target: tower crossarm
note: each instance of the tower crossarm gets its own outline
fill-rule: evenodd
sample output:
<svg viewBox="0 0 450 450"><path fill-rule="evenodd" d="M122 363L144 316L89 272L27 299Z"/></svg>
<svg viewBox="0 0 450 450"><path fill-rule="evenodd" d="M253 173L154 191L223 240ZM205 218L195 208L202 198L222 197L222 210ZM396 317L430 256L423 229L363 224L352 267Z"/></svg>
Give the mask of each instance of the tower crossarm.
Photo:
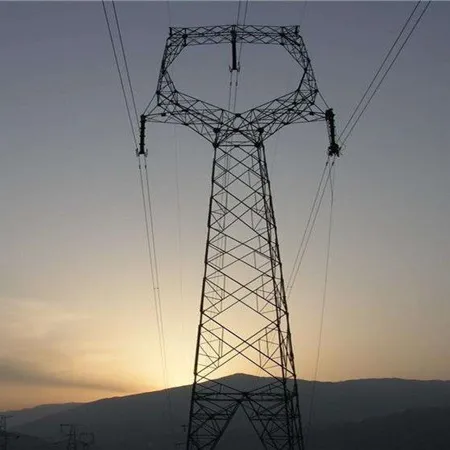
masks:
<svg viewBox="0 0 450 450"><path fill-rule="evenodd" d="M221 26L186 28L171 28L162 59L155 99L150 110L144 117L147 122L182 124L192 129L212 143L220 144L232 135L240 134L247 140L256 143L267 138L283 127L290 124L325 120L325 112L316 105L316 97L318 93L317 84L303 40L299 34L297 26L251 26L225 25ZM241 43L281 45L300 67L300 82L295 90L240 113L233 112L179 91L176 87L170 73L171 66L182 50L189 46L220 44L226 43L234 45Z"/></svg>

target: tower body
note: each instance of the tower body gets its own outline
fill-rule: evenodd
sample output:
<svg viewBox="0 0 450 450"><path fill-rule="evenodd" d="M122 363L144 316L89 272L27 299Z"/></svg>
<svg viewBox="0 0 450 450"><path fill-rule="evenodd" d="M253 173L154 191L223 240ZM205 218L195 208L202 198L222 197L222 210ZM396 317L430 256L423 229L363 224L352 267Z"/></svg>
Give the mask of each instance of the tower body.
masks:
<svg viewBox="0 0 450 450"><path fill-rule="evenodd" d="M213 160L203 280L187 441L187 450L208 450L216 448L234 416L241 410L250 422L259 439L261 449L286 450L304 450L296 375L278 238L264 145L267 138L288 124L329 120L329 129L334 130L332 110L327 113L315 104L318 89L307 52L297 27L251 26L226 25L210 27L171 28L163 56L156 94L156 103L147 114L141 115L141 139L138 157L147 157L144 142L146 122L172 123L187 126L210 142L213 149ZM168 70L181 51L190 45L231 44L234 68L238 67L236 60L236 45L248 44L281 45L300 66L298 89L242 113L227 110L203 101L177 90ZM256 386L242 386L222 377L238 371L263 376Z"/></svg>
<svg viewBox="0 0 450 450"><path fill-rule="evenodd" d="M188 449L214 449L229 423L239 408L244 410L265 449L302 449L301 423L293 353L277 232L264 146L255 136L256 143L232 136L214 149L214 156L205 261L195 366L195 379L192 392L188 444ZM226 379L216 380L222 375L229 373L230 369L262 375L267 382L250 389L228 384Z"/></svg>
<svg viewBox="0 0 450 450"><path fill-rule="evenodd" d="M7 416L3 415L0 415L0 450L7 450L8 444L7 421Z"/></svg>

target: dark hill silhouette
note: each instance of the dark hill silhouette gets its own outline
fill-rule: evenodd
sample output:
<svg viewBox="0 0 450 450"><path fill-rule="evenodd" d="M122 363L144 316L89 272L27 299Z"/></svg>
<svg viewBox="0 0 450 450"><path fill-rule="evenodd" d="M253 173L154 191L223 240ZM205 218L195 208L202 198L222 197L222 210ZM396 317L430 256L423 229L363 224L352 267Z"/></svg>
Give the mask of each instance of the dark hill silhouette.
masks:
<svg viewBox="0 0 450 450"><path fill-rule="evenodd" d="M98 448L112 450L153 448L173 450L173 442L183 442L186 438L181 426L187 423L191 389L189 385L168 390L101 400L56 413L15 428L22 433L45 438L56 437L60 423L74 423L83 424L86 429L95 433ZM412 408L450 407L450 382L440 381L420 381L389 379L361 380L332 383L316 383L313 426L322 428L346 422L356 422L375 416L384 416ZM254 433L243 418L237 417L231 422L230 427L218 449L225 450L231 447L237 438L247 448L256 448L253 442ZM227 378L223 381L244 390L254 389L258 384L266 383L265 379L247 375L237 374ZM308 421L312 382L300 380L299 387L304 424ZM167 407L168 397L171 403L171 414Z"/></svg>
<svg viewBox="0 0 450 450"><path fill-rule="evenodd" d="M450 450L450 407L446 408L428 408L414 409L382 417L372 418L356 423L350 423L339 425L334 425L313 431L309 441L311 450L407 450Z"/></svg>
<svg viewBox="0 0 450 450"><path fill-rule="evenodd" d="M14 433L8 433L7 446L8 450L61 450L65 447L62 445L52 445L52 443L45 441L45 440L30 436Z"/></svg>

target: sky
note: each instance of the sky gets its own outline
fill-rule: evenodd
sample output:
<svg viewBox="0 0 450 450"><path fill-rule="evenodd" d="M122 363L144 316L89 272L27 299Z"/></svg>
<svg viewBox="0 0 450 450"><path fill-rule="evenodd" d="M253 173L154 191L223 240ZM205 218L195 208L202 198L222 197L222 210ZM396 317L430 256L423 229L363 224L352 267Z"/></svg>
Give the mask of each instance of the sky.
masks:
<svg viewBox="0 0 450 450"><path fill-rule="evenodd" d="M1 107L0 134L0 249L0 410L57 402L84 401L192 383L202 273L212 152L207 142L190 131L169 125L151 125L148 129L149 164L164 321L168 378L163 380L136 157L100 2L0 2ZM450 103L449 2L433 3L347 143L345 154L337 162L330 264L318 379L332 381L361 378L398 377L421 379L450 379L450 277L450 176L448 109ZM247 24L300 24L322 95L335 110L338 130L345 123L414 5L408 2L273 2L249 2ZM289 126L266 143L285 277L290 273L325 159L328 142L324 123ZM237 2L173 2L116 3L139 112L143 111L154 92L168 27L235 23ZM304 263L288 303L298 377L314 378L323 293L330 200L326 196ZM238 110L288 92L298 78L293 62L279 49L244 47ZM229 48L189 49L174 65L174 79L181 90L224 106L227 100Z"/></svg>

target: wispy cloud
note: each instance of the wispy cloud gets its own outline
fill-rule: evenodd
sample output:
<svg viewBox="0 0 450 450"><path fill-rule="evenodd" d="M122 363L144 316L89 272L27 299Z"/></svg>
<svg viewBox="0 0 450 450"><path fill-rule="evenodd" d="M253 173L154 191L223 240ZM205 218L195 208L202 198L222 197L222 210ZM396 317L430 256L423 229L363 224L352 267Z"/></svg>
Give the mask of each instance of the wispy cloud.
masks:
<svg viewBox="0 0 450 450"><path fill-rule="evenodd" d="M42 387L73 388L121 393L130 392L130 383L111 381L107 375L115 370L107 370L108 363L114 364L114 359L108 349L98 349L87 332L91 324L90 318L76 312L67 310L56 304L31 298L17 299L5 298L0 300L0 313L4 321L0 330L0 340L2 344L0 351L0 384ZM90 361L89 368L83 363Z"/></svg>
<svg viewBox="0 0 450 450"><path fill-rule="evenodd" d="M54 387L77 388L114 392L129 392L124 386L119 384L101 381L94 381L88 380L74 376L72 377L63 376L59 374L48 371L44 368L35 363L27 361L10 358L0 358L0 383L17 384L31 385L38 387L43 386Z"/></svg>
<svg viewBox="0 0 450 450"><path fill-rule="evenodd" d="M86 319L86 316L58 305L54 303L32 298L0 298L0 309L2 317L6 319L0 333L2 337L8 340L20 338L42 338L50 334L63 330L69 331L71 327L81 320Z"/></svg>

